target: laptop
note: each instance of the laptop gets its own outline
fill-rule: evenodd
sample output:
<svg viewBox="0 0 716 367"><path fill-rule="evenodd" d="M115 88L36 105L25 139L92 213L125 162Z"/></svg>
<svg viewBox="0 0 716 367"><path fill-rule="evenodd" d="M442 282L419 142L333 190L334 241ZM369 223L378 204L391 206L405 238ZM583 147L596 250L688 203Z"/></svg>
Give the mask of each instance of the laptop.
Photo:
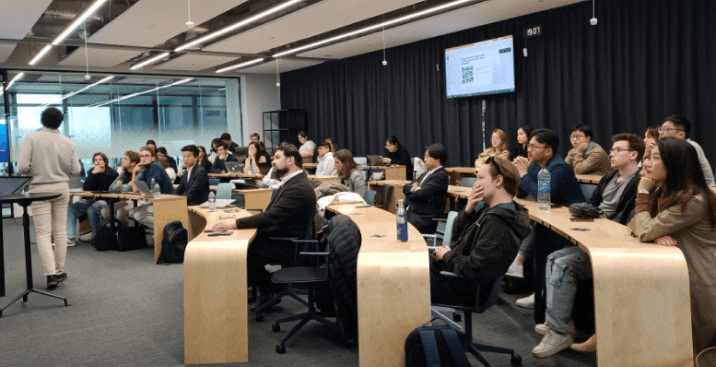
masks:
<svg viewBox="0 0 716 367"><path fill-rule="evenodd" d="M154 198L154 196L151 190L145 182L140 180L135 179L133 182L138 189L140 193L143 197L150 198Z"/></svg>
<svg viewBox="0 0 716 367"><path fill-rule="evenodd" d="M384 166L385 164L383 160L383 157L379 155L367 155L367 162L369 166Z"/></svg>
<svg viewBox="0 0 716 367"><path fill-rule="evenodd" d="M231 161L229 162L225 162L225 165L228 173L243 173L243 167L244 165L239 162L235 162Z"/></svg>
<svg viewBox="0 0 716 367"><path fill-rule="evenodd" d="M0 197L5 196L9 196L21 193L24 188L29 184L32 178L31 176L0 176Z"/></svg>

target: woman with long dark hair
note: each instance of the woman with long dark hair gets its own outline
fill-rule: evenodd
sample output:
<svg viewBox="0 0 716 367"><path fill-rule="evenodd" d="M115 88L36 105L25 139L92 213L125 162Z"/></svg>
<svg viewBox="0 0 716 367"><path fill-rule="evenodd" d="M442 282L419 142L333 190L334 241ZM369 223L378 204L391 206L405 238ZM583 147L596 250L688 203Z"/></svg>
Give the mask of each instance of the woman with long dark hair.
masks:
<svg viewBox="0 0 716 367"><path fill-rule="evenodd" d="M517 144L514 149L512 157L513 159L519 156L527 158L528 157L527 150L527 146L529 142L530 136L532 129L532 127L528 125L523 125L518 128L517 133Z"/></svg>
<svg viewBox="0 0 716 367"><path fill-rule="evenodd" d="M270 161L262 150L260 144L257 142L251 142L248 147L247 152L247 157L244 164L244 173L249 174L255 173L256 174L260 172L258 165L260 163L270 163Z"/></svg>
<svg viewBox="0 0 716 367"><path fill-rule="evenodd" d="M351 192L357 193L362 197L366 189L366 183L362 173L357 167L352 152L347 149L339 149L334 156L335 163L334 165L338 173L339 183L347 186Z"/></svg>
<svg viewBox="0 0 716 367"><path fill-rule="evenodd" d="M701 169L696 151L689 143L675 138L663 138L651 149L651 158L643 163L647 175L641 179L635 207L635 217L629 224L630 229L644 242L652 242L664 246L677 246L682 251L688 266L690 287L693 345L695 353L707 347L716 345L716 273L716 195L707 185Z"/></svg>

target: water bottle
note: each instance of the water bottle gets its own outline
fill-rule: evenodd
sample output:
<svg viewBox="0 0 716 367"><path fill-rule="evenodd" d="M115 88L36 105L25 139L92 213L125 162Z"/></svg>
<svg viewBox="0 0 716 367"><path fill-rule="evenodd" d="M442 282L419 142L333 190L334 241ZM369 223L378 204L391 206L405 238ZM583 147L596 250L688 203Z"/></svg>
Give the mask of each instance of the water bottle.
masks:
<svg viewBox="0 0 716 367"><path fill-rule="evenodd" d="M150 184L151 185L150 189L154 197L160 195L161 191L161 190L158 183L157 183L155 178L152 178Z"/></svg>
<svg viewBox="0 0 716 367"><path fill-rule="evenodd" d="M539 210L549 210L551 201L550 189L551 173L544 167L539 170L538 175L538 195L537 199L538 205Z"/></svg>
<svg viewBox="0 0 716 367"><path fill-rule="evenodd" d="M396 217L397 225L397 239L404 242L408 241L408 233L407 220L406 213L403 200L399 200L397 213Z"/></svg>
<svg viewBox="0 0 716 367"><path fill-rule="evenodd" d="M215 192L210 192L208 199L209 207L209 211L211 212L215 212L216 210L216 197L214 193Z"/></svg>

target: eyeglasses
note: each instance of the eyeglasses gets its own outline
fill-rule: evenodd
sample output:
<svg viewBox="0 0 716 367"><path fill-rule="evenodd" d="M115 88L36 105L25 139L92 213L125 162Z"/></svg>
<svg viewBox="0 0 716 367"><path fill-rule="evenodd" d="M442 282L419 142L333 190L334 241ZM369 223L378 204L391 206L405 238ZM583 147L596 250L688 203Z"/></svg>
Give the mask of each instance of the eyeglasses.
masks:
<svg viewBox="0 0 716 367"><path fill-rule="evenodd" d="M571 135L570 138L571 139L573 140L586 138L586 136L582 134L580 135Z"/></svg>
<svg viewBox="0 0 716 367"><path fill-rule="evenodd" d="M538 150L539 149L544 149L545 147L544 145L540 146L541 145L532 144L528 144L528 149Z"/></svg>
<svg viewBox="0 0 716 367"><path fill-rule="evenodd" d="M660 134L665 132L667 133L671 131L685 131L682 129L666 127L664 128L659 128L658 131Z"/></svg>
<svg viewBox="0 0 716 367"><path fill-rule="evenodd" d="M616 147L617 148L613 148L610 152L611 153L613 152L617 154L623 151L635 151L631 149L627 149Z"/></svg>

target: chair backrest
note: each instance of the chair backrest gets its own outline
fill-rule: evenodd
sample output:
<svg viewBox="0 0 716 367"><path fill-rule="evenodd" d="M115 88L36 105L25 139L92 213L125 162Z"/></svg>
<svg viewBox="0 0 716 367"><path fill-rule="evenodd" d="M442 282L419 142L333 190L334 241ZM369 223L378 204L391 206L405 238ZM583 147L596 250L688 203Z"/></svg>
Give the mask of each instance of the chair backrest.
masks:
<svg viewBox="0 0 716 367"><path fill-rule="evenodd" d="M478 313L482 313L497 303L499 299L499 296L504 275L495 276L493 275L487 275L486 277L478 281L475 304L474 311Z"/></svg>
<svg viewBox="0 0 716 367"><path fill-rule="evenodd" d="M372 190L365 190L364 195L364 199L368 205L373 205L375 204L375 201L376 191Z"/></svg>
<svg viewBox="0 0 716 367"><path fill-rule="evenodd" d="M353 158L356 164L361 165L367 165L367 157L355 157Z"/></svg>
<svg viewBox="0 0 716 367"><path fill-rule="evenodd" d="M447 216L443 238L443 245L448 246L450 246L451 242L452 238L451 240L453 230L454 222L458 214L458 212L454 211L450 211Z"/></svg>
<svg viewBox="0 0 716 367"><path fill-rule="evenodd" d="M461 181L461 186L464 187L472 187L474 184L477 178L475 177L463 177Z"/></svg>
<svg viewBox="0 0 716 367"><path fill-rule="evenodd" d="M225 183L220 183L217 185L216 198L219 199L231 199L232 189L232 184L227 182L223 182Z"/></svg>
<svg viewBox="0 0 716 367"><path fill-rule="evenodd" d="M210 186L214 186L219 184L220 183L220 179L218 178L214 178L210 177L208 180Z"/></svg>

